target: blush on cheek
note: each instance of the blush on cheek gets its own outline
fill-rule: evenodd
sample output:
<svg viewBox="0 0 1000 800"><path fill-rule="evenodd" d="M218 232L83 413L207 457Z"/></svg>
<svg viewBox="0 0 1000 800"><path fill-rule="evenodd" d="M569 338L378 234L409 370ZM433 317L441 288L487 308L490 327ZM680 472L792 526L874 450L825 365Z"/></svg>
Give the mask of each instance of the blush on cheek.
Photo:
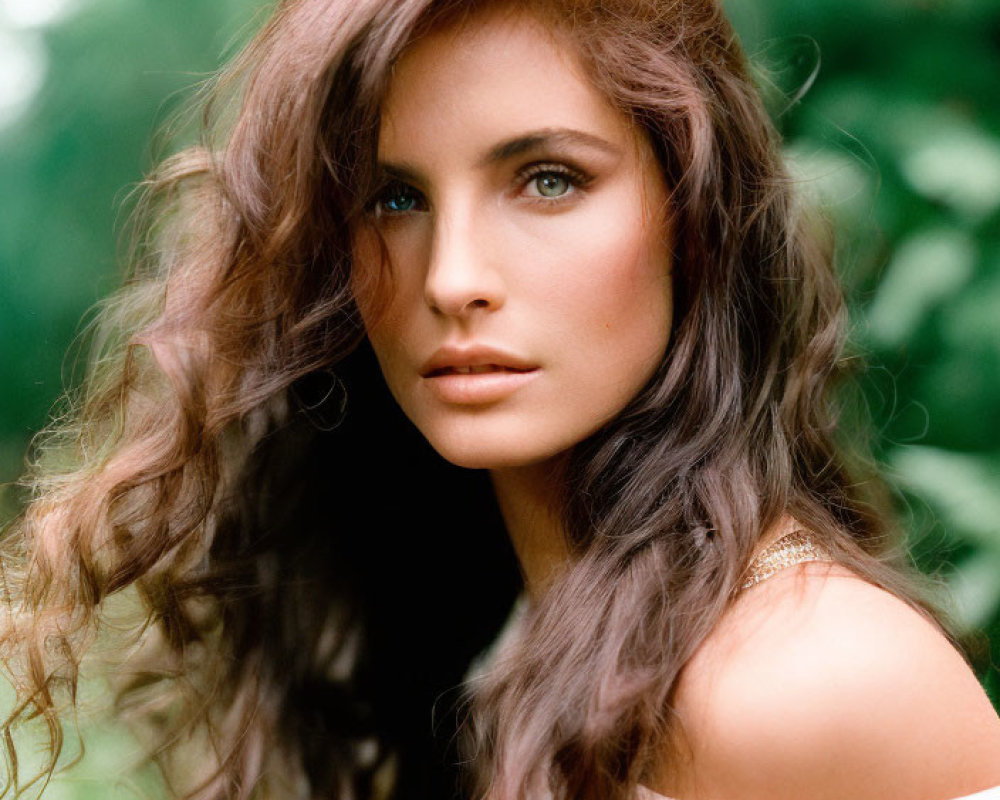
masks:
<svg viewBox="0 0 1000 800"><path fill-rule="evenodd" d="M633 237L621 237L607 250L609 259L615 254L614 268L606 270L604 283L597 291L602 300L599 317L602 336L619 358L635 361L637 373L649 373L658 364L666 349L672 315L672 298L670 272L670 255L663 234L655 229L640 228Z"/></svg>
<svg viewBox="0 0 1000 800"><path fill-rule="evenodd" d="M650 242L644 237L628 237L609 244L597 258L594 284L591 289L594 299L617 316L631 316L660 306L663 301L664 277L667 271L666 256L663 252L651 252Z"/></svg>

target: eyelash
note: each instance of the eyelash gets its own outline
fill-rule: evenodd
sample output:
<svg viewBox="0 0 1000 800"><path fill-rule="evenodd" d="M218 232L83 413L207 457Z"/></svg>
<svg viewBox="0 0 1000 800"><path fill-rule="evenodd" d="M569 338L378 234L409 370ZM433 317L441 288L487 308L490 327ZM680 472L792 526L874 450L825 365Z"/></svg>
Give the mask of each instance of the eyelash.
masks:
<svg viewBox="0 0 1000 800"><path fill-rule="evenodd" d="M588 185L593 178L580 170L563 164L541 162L527 165L518 172L517 178L522 188L542 175L556 175L566 180L572 189L566 193L554 198L549 198L532 196L532 201L540 202L548 206L561 203L571 198Z"/></svg>
<svg viewBox="0 0 1000 800"><path fill-rule="evenodd" d="M575 196L591 182L593 178L581 170L564 164L545 162L537 162L524 167L516 174L516 180L522 190L532 181L543 175L554 175L566 180L571 189L559 197L529 196L529 202L551 208L569 200ZM368 204L368 213L376 217L395 217L404 215L411 212L386 210L383 204L386 200L396 197L408 190L420 198L420 192L402 181L391 181L378 192Z"/></svg>

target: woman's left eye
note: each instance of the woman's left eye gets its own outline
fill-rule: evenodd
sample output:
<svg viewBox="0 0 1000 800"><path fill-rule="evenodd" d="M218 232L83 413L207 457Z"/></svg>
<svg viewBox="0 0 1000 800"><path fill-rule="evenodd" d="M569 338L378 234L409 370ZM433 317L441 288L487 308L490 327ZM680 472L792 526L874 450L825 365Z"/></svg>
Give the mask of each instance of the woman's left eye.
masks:
<svg viewBox="0 0 1000 800"><path fill-rule="evenodd" d="M587 183L589 179L584 174L561 165L536 164L529 167L521 173L520 177L525 186L529 197L550 201L557 201L576 193L576 191Z"/></svg>
<svg viewBox="0 0 1000 800"><path fill-rule="evenodd" d="M557 197L563 195L570 190L571 186L570 182L565 176L553 173L546 173L538 176L534 180L534 185L540 195L547 197Z"/></svg>

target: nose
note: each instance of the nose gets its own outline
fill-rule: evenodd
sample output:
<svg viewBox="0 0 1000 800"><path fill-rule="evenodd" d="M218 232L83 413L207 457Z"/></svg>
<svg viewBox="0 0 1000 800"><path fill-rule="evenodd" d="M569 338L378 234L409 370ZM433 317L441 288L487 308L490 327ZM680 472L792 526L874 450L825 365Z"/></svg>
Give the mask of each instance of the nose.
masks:
<svg viewBox="0 0 1000 800"><path fill-rule="evenodd" d="M495 256L486 241L475 232L477 227L470 214L440 216L435 225L425 284L425 300L433 313L444 316L466 317L478 311L495 311L503 305L505 293L501 275L494 260Z"/></svg>

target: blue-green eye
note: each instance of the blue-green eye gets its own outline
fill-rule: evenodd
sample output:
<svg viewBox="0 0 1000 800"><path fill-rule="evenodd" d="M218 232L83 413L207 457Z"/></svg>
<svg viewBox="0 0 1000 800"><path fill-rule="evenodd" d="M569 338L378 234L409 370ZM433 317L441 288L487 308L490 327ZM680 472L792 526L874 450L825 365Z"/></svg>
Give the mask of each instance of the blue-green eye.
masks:
<svg viewBox="0 0 1000 800"><path fill-rule="evenodd" d="M530 198L546 204L553 203L572 197L589 184L592 179L590 175L564 164L556 163L535 163L522 170L519 175L523 189Z"/></svg>
<svg viewBox="0 0 1000 800"><path fill-rule="evenodd" d="M404 193L399 193L387 199L385 202L386 207L391 211L397 212L408 211L412 209L416 201L412 194Z"/></svg>
<svg viewBox="0 0 1000 800"><path fill-rule="evenodd" d="M550 172L546 172L538 175L534 178L535 185L539 194L544 197L558 197L563 195L570 190L571 186L570 182L566 176L558 173Z"/></svg>
<svg viewBox="0 0 1000 800"><path fill-rule="evenodd" d="M390 185L374 199L372 206L376 214L403 214L414 210L420 201L415 190L405 184L395 183Z"/></svg>

